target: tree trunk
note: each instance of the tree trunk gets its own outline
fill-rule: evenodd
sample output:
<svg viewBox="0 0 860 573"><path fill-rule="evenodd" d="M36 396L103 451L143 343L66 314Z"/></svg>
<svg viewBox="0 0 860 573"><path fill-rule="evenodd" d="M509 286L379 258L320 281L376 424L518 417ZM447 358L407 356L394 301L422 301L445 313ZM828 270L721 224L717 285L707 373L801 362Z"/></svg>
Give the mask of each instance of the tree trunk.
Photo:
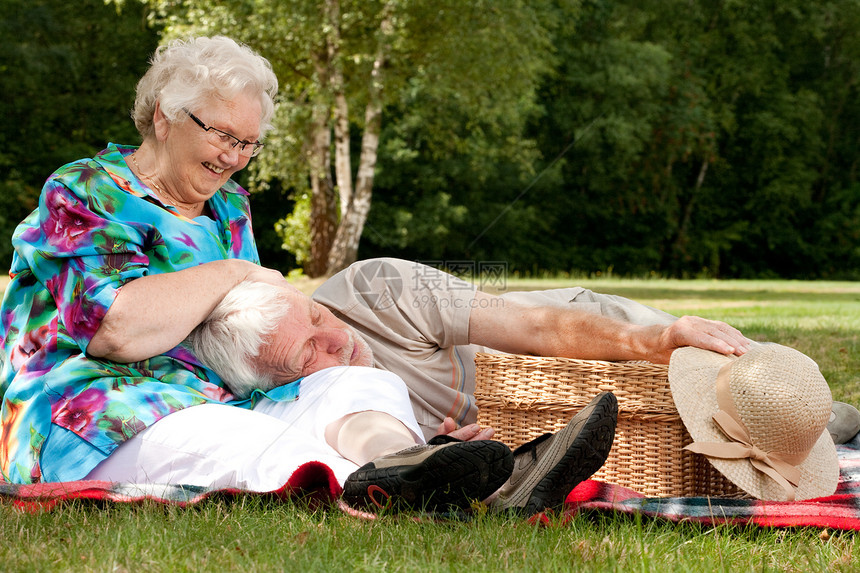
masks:
<svg viewBox="0 0 860 573"><path fill-rule="evenodd" d="M345 83L342 65L339 60L341 39L340 32L340 5L338 0L328 0L326 9L329 26L331 31L327 34L328 42L327 46L330 86L334 101L335 166L335 174L336 186L340 200L340 216L344 217L353 192L350 143L349 108L345 92Z"/></svg>
<svg viewBox="0 0 860 573"><path fill-rule="evenodd" d="M373 179L379 139L379 129L373 132L367 127L364 132L359 174L355 192L342 218L329 254L327 274L332 275L345 268L357 260L358 246L371 205ZM372 113L368 105L368 115ZM377 110L377 115L381 114L381 110Z"/></svg>
<svg viewBox="0 0 860 573"><path fill-rule="evenodd" d="M306 274L312 278L326 274L326 264L335 236L337 225L337 209L334 190L330 173L330 129L328 123L328 107L318 106L314 113L314 132L309 156L311 191L310 235L311 239L310 258L305 267Z"/></svg>
<svg viewBox="0 0 860 573"><path fill-rule="evenodd" d="M350 135L348 111L348 104L343 89L341 77L340 84L340 90L335 92L335 120L334 124L335 140L335 172L338 193L340 200L340 213L342 218L346 216L347 209L353 194L351 161L350 144Z"/></svg>
<svg viewBox="0 0 860 573"><path fill-rule="evenodd" d="M684 258L686 254L686 247L688 240L689 225L692 217L693 208L703 185L704 181L709 165L709 160L704 158L697 175L695 183L687 201L682 206L680 219L676 233L670 242L670 246L668 250L668 256L663 265L665 269L668 268L673 275L679 275L680 269L684 268Z"/></svg>
<svg viewBox="0 0 860 573"><path fill-rule="evenodd" d="M365 113L365 124L355 190L345 208L341 205L343 215L329 255L327 275L332 275L356 261L359 243L371 205L372 192L381 128L382 104L382 69L385 63L385 55L387 48L387 35L383 33L380 48L371 73L368 104ZM391 27L385 19L382 24L384 33Z"/></svg>
<svg viewBox="0 0 860 573"><path fill-rule="evenodd" d="M305 266L305 272L312 279L326 274L327 264L338 226L338 211L334 185L331 175L331 99L330 88L342 95L343 89L343 74L338 72L337 61L340 44L339 28L340 10L339 0L328 0L325 4L325 18L329 23L324 46L314 53L314 62L320 87L313 111L313 130L309 160L310 178L312 192L310 220L310 259ZM338 139L338 156L341 144Z"/></svg>

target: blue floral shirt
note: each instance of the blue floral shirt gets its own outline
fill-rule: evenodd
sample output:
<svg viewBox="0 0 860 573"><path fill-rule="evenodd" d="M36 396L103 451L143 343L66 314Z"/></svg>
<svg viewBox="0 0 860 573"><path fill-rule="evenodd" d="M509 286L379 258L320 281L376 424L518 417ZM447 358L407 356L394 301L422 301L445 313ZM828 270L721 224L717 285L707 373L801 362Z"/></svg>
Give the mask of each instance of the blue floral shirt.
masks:
<svg viewBox="0 0 860 573"><path fill-rule="evenodd" d="M135 149L112 144L93 158L76 161L59 169L45 183L37 209L18 226L13 236L12 280L6 290L0 310L2 342L0 380L0 471L5 480L15 483L80 480L122 442L173 411L207 402L235 402L215 373L202 366L189 349L181 345L151 359L125 364L87 357L85 351L121 286L126 282L146 275L172 272L214 260L234 258L260 263L251 228L248 194L231 179L207 202L212 215L189 219L180 215L174 207L165 205L130 170L123 159ZM289 386L279 391L285 396L291 393Z"/></svg>

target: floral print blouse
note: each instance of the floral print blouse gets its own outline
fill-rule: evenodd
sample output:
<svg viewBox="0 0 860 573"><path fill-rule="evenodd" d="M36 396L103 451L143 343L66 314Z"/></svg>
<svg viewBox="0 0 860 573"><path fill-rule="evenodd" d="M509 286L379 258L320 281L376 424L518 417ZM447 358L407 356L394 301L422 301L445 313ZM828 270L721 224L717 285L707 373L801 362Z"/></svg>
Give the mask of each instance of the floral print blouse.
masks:
<svg viewBox="0 0 860 573"><path fill-rule="evenodd" d="M9 283L0 308L0 334L2 338L0 381L0 471L7 482L18 483L69 481L83 478L125 440L173 411L207 402L233 402L233 397L214 373L201 365L188 348L181 345L151 359L125 364L87 357L86 349L122 285L138 277L175 271L214 260L238 258L260 263L251 227L247 192L230 180L208 202L212 217L203 216L190 220L163 202L131 172L124 160L135 149L112 144L93 158L76 161L59 169L46 181L37 208L15 230L12 241L15 249Z"/></svg>

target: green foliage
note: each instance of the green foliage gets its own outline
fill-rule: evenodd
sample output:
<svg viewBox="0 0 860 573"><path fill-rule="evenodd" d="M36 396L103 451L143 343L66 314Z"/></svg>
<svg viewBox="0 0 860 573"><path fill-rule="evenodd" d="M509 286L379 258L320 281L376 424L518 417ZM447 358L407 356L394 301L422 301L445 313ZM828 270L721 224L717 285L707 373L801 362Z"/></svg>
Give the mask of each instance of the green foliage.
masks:
<svg viewBox="0 0 860 573"><path fill-rule="evenodd" d="M387 203L379 202L375 208L373 220L366 226L365 239L373 244L401 252L420 247L420 257L427 259L440 259L445 257L445 246L451 238L453 228L463 224L469 210L464 206L451 204L451 195L444 193L423 195L408 209L401 207L393 207Z"/></svg>
<svg viewBox="0 0 860 573"><path fill-rule="evenodd" d="M282 248L294 255L297 264L301 265L309 259L311 246L308 232L311 209L311 194L306 192L294 200L293 211L275 224L276 231L282 239Z"/></svg>
<svg viewBox="0 0 860 573"><path fill-rule="evenodd" d="M141 5L131 4L120 14L114 6L106 6L103 0L83 0L74 3L58 0L1 0L0 9L4 15L0 23L0 91L5 95L0 100L0 219L0 261L7 265L11 260L10 238L14 228L35 205L43 182L56 169L67 162L94 154L110 141L134 144L140 139L128 114L134 99L134 87L146 66L146 60L156 44L156 33L146 25Z"/></svg>
<svg viewBox="0 0 860 573"><path fill-rule="evenodd" d="M287 270L297 258L280 250L285 243L301 258L308 242L301 212L287 219L296 198L308 193L308 139L313 106L331 104L332 87L318 71L320 48L335 36L351 114L353 164L357 166L371 69L382 19L390 17L392 43L384 72L382 128L371 209L359 256L391 255L417 259L496 260L519 272L574 271L588 274L609 269L619 275L828 278L860 278L860 182L858 176L860 105L860 0L711 2L704 0L556 0L522 1L339 0L116 0L107 8L98 0L73 5L55 0L1 1L6 8L0 43L0 86L9 96L0 102L0 233L6 234L34 205L42 180L60 164L94 152L110 140L132 143L137 137L127 116L134 84L156 39L149 22L165 26L166 36L224 33L248 43L271 60L282 85L266 152L252 162L245 180L253 193L256 232L265 263ZM322 6L338 5L337 35ZM9 259L8 242L0 241L0 256Z"/></svg>
<svg viewBox="0 0 860 573"><path fill-rule="evenodd" d="M857 144L845 132L844 121L857 111L845 98L849 92L857 103L857 60L831 59L831 52L855 54L859 45L847 31L857 21L859 5L854 1L819 4L758 0L740 4L678 1L609 3L596 0L585 3L574 32L557 39L562 55L557 74L547 82L541 98L549 113L534 129L543 151L578 125L587 124L592 131L581 138L563 166L562 183L541 207L567 216L555 231L570 245L558 260L569 261L573 268L591 272L612 267L620 274L645 274L653 270L671 275L824 277L857 275L856 242L837 238L860 224L856 216L859 197L844 187L855 189L855 159L843 162L837 149ZM833 162L840 163L839 182L834 182ZM840 106L828 101L838 94Z"/></svg>
<svg viewBox="0 0 860 573"><path fill-rule="evenodd" d="M584 3L567 25L552 28L556 56L538 97L528 131L513 123L509 132L534 137L538 147L519 164L508 155L483 156L481 145L461 149L463 156L433 154L409 142L426 139L422 124L403 113L389 135L390 146L381 161L378 196L416 214L417 200L406 194L451 193L454 201L470 209L463 228L450 227L444 256L502 260L523 273L549 269L594 272L611 268L620 275L658 273L676 276L715 276L858 277L858 208L856 154L857 139L849 134L860 110L857 88L860 44L849 31L860 22L860 6L855 0L820 4L758 0L746 3L670 2L606 2L595 0ZM450 138L471 121L444 107L445 112L432 119L431 133ZM475 136L495 150L509 149L511 139L487 129ZM366 236L363 255L394 254L389 246ZM420 259L425 249L418 240L404 253ZM479 156L487 162L477 174L466 167ZM385 222L372 212L370 221L376 229ZM419 85L414 97L427 97Z"/></svg>

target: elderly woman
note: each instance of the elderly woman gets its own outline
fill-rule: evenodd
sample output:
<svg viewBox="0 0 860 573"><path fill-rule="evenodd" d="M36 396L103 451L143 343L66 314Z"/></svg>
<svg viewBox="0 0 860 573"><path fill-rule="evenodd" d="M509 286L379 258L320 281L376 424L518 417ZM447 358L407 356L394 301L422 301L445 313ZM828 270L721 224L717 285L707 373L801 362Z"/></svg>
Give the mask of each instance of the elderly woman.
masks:
<svg viewBox="0 0 860 573"><path fill-rule="evenodd" d="M63 165L46 181L36 210L14 231L12 277L2 304L0 469L3 479L15 483L66 481L98 476L122 445L142 433L180 435L183 440L160 444L158 453L145 459L127 448L125 460L142 474L176 482L264 491L278 488L289 479L291 468L278 464L276 443L284 434L284 422L251 408L257 400L235 398L219 377L181 343L235 285L247 280L285 286L281 273L261 267L252 234L247 193L229 178L261 150L263 137L273 113L277 81L267 60L224 36L175 42L158 49L138 86L133 116L143 142L138 148L112 144L92 158ZM269 398L295 400L296 392L289 387Z"/></svg>

